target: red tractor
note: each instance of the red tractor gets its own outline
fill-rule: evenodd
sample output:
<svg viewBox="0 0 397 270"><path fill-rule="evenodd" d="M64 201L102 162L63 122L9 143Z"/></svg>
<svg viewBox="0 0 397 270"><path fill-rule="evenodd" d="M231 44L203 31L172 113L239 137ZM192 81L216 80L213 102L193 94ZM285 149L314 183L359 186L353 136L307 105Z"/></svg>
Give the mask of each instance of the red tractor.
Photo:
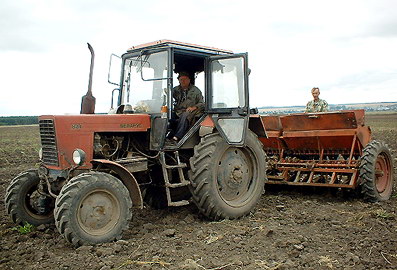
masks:
<svg viewBox="0 0 397 270"><path fill-rule="evenodd" d="M38 117L42 147L40 168L21 173L13 179L6 192L6 210L17 224L25 222L35 225L53 222L65 239L75 245L94 244L119 239L127 227L132 216L131 208L142 208L144 203L157 207L185 205L193 201L202 214L211 220L234 219L247 215L257 203L264 190L264 183L319 186L353 189L360 188L371 200L384 200L390 197L393 182L391 154L385 145L371 140L370 131L364 124L364 111L300 114L281 116L260 116L249 105L248 76L249 72L247 54L235 54L230 51L166 40L131 47L121 58L121 75L112 94L112 106L109 114L94 114L95 100L91 93L92 59L88 93L83 98L81 115L47 115ZM166 138L174 108L172 90L181 71L193 74L192 82L204 92L206 109L176 144L166 144ZM117 106L113 107L113 99L117 99Z"/></svg>
<svg viewBox="0 0 397 270"><path fill-rule="evenodd" d="M89 45L92 55L89 89L82 103L82 115L46 115L38 117L42 147L40 168L22 173L13 179L6 193L6 208L15 223L29 222L34 225L54 222L60 233L74 245L102 243L120 238L123 231L127 228L132 215L130 208L142 208L144 200L155 206L181 206L193 201L205 216L212 220L240 218L251 211L264 191L266 164L264 150L255 133L247 127L252 124L257 125L261 121L258 115L250 118L248 91L248 70L247 54L234 54L230 51L166 40L131 47L121 58L121 75L111 99L117 99L117 106L108 114L93 114L95 101L91 93L91 81L94 53ZM205 113L195 121L183 138L176 144L165 144L173 107L172 90L176 83L177 74L182 71L195 75L191 82L203 90L205 98Z"/></svg>

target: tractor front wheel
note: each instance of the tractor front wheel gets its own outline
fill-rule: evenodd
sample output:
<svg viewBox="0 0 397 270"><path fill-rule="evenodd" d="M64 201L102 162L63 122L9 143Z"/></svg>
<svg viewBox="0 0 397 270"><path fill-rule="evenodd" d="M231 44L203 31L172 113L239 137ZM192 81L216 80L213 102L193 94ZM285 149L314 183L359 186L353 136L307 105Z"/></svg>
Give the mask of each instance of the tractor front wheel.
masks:
<svg viewBox="0 0 397 270"><path fill-rule="evenodd" d="M26 223L37 226L42 224L53 223L54 219L53 212L55 199L44 195L40 194L38 189L40 180L37 170L33 169L22 173L15 177L11 182L6 191L5 202L7 212L15 223L19 225Z"/></svg>
<svg viewBox="0 0 397 270"><path fill-rule="evenodd" d="M109 174L97 172L91 172L78 175L70 180L62 189L56 200L54 213L55 217L55 223L58 230L65 238L69 242L76 246L85 245L91 245L120 239L123 231L127 228L132 215L131 211L132 203L128 190L120 180Z"/></svg>
<svg viewBox="0 0 397 270"><path fill-rule="evenodd" d="M194 155L190 160L191 170L189 174L191 183L191 191L193 200L198 207L201 213L212 220L229 219L235 219L248 214L254 207L257 203L264 190L266 163L265 154L261 144L254 133L248 130L246 140L246 145L243 147L237 147L229 144L217 133L206 136L201 141L194 149Z"/></svg>
<svg viewBox="0 0 397 270"><path fill-rule="evenodd" d="M367 199L371 201L384 201L389 199L392 193L393 181L393 165L391 153L386 144L376 141L372 141L364 148L360 166L360 176L362 192Z"/></svg>

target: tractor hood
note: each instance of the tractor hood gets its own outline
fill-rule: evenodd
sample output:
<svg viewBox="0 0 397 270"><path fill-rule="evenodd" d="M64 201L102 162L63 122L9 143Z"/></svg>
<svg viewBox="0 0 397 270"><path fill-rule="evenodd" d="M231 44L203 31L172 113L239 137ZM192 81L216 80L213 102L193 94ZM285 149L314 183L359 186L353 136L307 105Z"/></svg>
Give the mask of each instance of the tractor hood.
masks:
<svg viewBox="0 0 397 270"><path fill-rule="evenodd" d="M150 115L146 114L133 114L127 115L123 114L109 115L90 115L44 115L39 117L40 134L42 147L43 162L49 169L63 169L68 168L74 165L72 158L72 154L74 150L79 149L83 150L86 154L86 161L81 168L90 168L93 157L94 134L97 132L146 132L151 126Z"/></svg>

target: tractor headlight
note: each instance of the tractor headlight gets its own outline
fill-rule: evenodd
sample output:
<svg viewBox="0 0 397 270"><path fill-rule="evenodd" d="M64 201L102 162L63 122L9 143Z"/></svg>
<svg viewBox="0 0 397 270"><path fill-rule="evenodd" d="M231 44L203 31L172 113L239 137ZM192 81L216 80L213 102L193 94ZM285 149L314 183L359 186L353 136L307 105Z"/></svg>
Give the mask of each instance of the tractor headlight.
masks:
<svg viewBox="0 0 397 270"><path fill-rule="evenodd" d="M80 149L77 149L73 151L73 160L75 164L80 166L81 165L85 162L86 155L84 151Z"/></svg>
<svg viewBox="0 0 397 270"><path fill-rule="evenodd" d="M43 148L40 148L39 151L39 159L42 160L43 156Z"/></svg>

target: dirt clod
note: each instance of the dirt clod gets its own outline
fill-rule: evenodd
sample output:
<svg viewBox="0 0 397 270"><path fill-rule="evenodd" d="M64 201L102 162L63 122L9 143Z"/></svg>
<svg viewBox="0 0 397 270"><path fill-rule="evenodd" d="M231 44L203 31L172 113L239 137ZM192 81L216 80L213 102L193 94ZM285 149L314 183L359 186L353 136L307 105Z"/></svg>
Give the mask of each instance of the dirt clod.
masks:
<svg viewBox="0 0 397 270"><path fill-rule="evenodd" d="M168 229L164 231L163 234L168 237L174 237L176 233L176 230L174 229Z"/></svg>

